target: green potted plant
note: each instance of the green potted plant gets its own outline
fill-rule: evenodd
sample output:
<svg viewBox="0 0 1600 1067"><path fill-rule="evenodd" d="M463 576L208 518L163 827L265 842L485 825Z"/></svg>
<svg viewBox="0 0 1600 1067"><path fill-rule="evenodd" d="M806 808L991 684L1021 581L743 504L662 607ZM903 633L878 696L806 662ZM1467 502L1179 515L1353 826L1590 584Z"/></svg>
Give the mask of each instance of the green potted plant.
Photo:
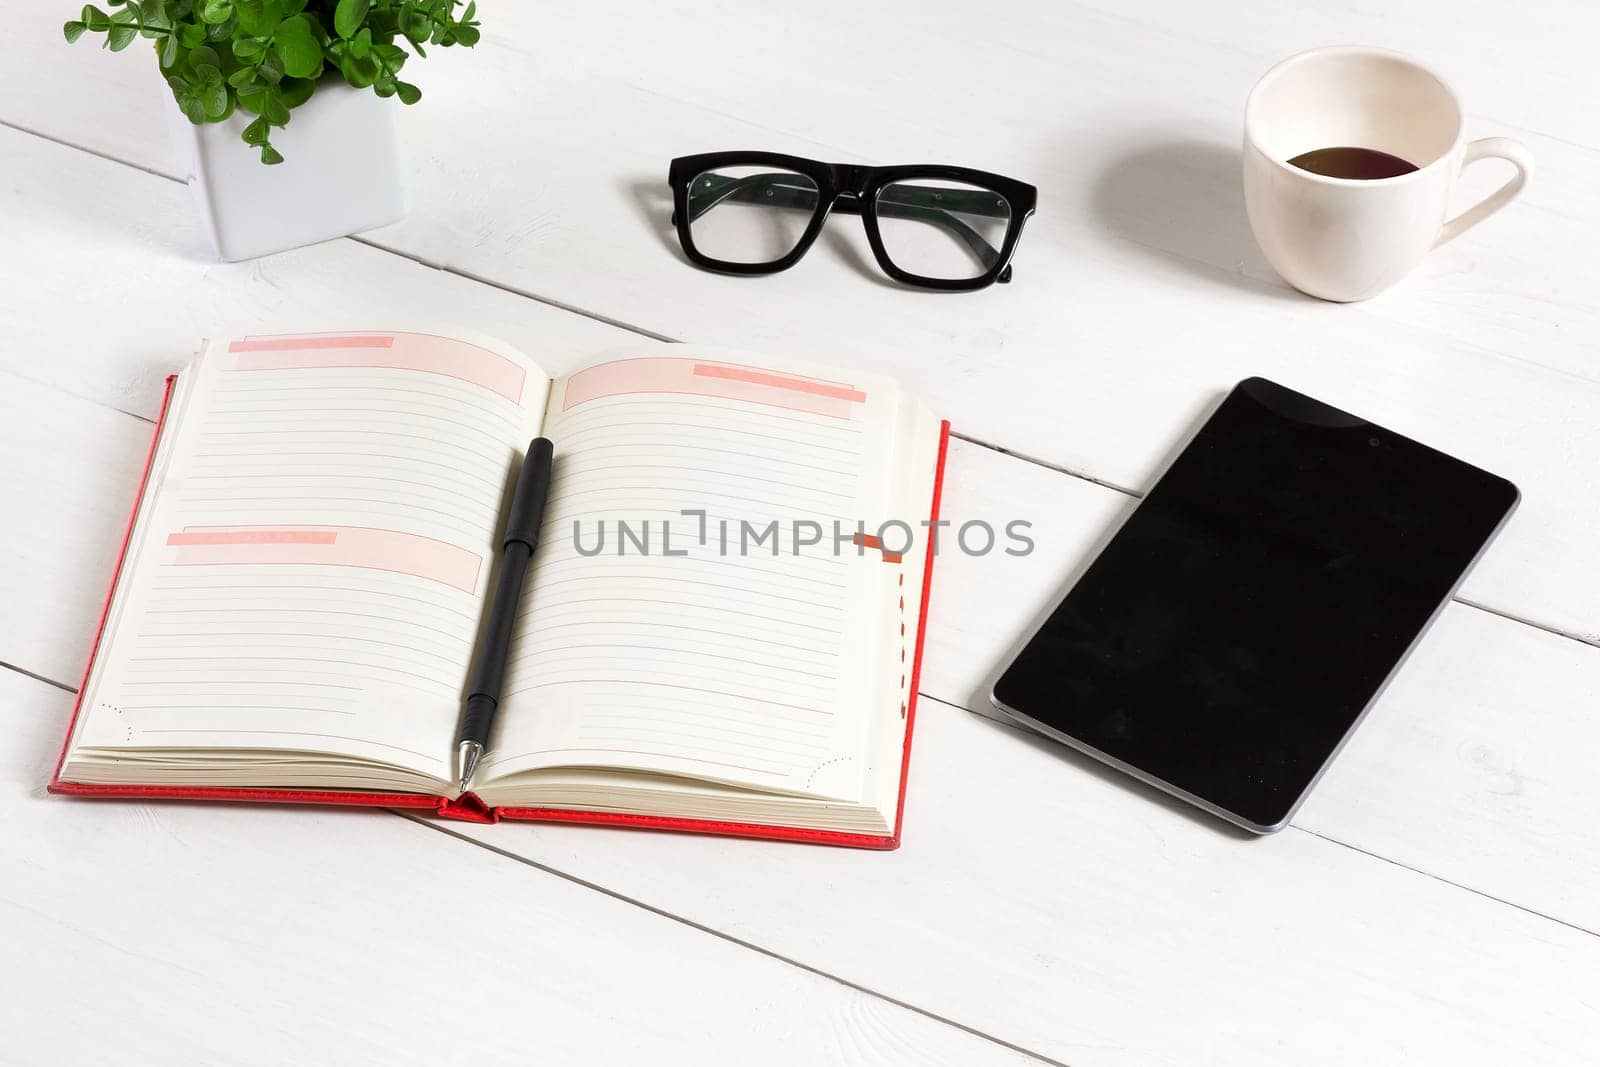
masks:
<svg viewBox="0 0 1600 1067"><path fill-rule="evenodd" d="M151 43L175 105L168 107L181 160L218 257L229 260L244 259L393 222L404 215L404 190L392 97L409 106L421 98L421 90L401 75L407 63L433 46L474 45L479 37L475 2L459 0L104 0L108 11L91 4L63 28L69 43L91 33L116 52L143 38Z"/></svg>

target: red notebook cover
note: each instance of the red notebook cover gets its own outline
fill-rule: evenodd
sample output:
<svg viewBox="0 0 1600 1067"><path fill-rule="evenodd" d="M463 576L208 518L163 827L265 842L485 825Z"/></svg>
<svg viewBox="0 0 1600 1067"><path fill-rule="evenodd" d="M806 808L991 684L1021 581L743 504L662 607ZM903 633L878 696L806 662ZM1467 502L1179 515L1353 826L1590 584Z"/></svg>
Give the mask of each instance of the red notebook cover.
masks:
<svg viewBox="0 0 1600 1067"><path fill-rule="evenodd" d="M300 789L106 785L69 782L60 777L90 672L104 632L114 589L124 565L138 507L147 488L157 446L177 378L169 377L132 512L129 517L114 570L56 768L47 787L50 793L105 798L212 800L428 809L445 818L489 824L502 819L590 824L806 842L884 850L899 846L935 553L931 537L927 552L906 711L906 726L895 826L890 836L803 829L752 823L632 815L544 808L487 807L470 793L458 798L405 793ZM942 422L929 521L938 520L950 426Z"/></svg>

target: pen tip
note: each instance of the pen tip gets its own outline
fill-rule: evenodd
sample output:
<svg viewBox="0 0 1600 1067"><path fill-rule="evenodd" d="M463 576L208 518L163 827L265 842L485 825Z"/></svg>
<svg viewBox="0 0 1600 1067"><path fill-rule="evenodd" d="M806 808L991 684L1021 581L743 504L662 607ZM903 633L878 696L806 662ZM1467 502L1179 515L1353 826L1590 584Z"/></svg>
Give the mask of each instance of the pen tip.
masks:
<svg viewBox="0 0 1600 1067"><path fill-rule="evenodd" d="M481 743L466 741L459 746L459 782L458 789L459 793L466 793L483 750Z"/></svg>

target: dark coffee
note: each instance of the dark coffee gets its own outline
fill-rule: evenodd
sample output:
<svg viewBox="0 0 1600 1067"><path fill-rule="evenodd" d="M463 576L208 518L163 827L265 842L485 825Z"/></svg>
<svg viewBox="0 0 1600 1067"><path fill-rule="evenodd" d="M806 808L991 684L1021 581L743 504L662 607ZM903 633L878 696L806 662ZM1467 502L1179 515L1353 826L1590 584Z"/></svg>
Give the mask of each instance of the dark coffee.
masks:
<svg viewBox="0 0 1600 1067"><path fill-rule="evenodd" d="M1407 160L1381 151L1359 147L1335 146L1305 152L1288 160L1290 164L1313 173L1342 179L1373 180L1388 178L1413 172L1420 169Z"/></svg>

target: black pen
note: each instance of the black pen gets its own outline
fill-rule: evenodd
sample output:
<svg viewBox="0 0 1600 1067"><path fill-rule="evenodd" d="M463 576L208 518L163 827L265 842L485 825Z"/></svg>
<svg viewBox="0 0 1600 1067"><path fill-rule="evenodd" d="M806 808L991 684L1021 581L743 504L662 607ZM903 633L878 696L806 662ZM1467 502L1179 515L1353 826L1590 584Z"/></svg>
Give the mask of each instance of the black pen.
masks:
<svg viewBox="0 0 1600 1067"><path fill-rule="evenodd" d="M488 624L473 663L458 736L459 790L464 793L486 748L499 701L511 638L528 569L537 543L551 480L553 444L542 436L531 441L511 501L502 544L499 580L489 607Z"/></svg>

